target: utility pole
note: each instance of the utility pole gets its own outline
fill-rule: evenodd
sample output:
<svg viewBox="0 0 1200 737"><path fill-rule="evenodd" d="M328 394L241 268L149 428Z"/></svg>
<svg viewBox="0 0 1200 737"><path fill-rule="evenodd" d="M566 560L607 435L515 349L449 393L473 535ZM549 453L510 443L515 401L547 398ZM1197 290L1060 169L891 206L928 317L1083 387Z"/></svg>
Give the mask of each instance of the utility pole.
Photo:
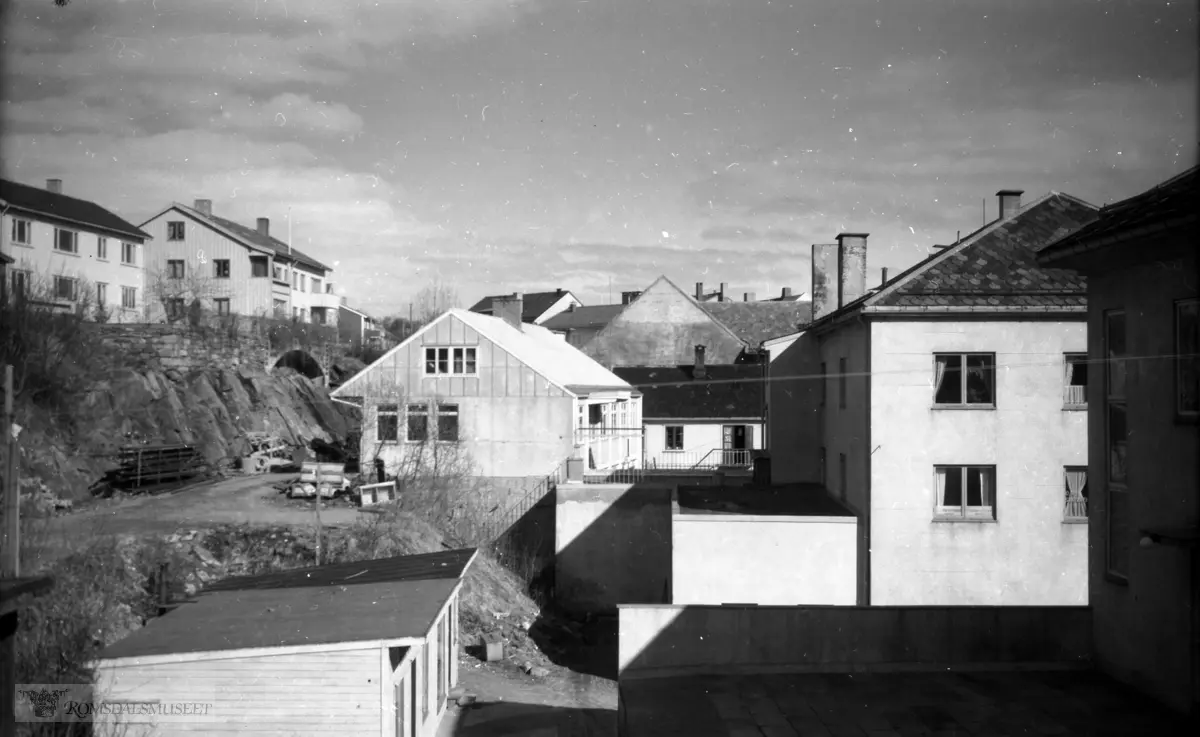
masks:
<svg viewBox="0 0 1200 737"><path fill-rule="evenodd" d="M13 411L13 367L7 364L4 368L4 389L3 422L0 430L3 434L3 446L5 453L5 465L3 472L4 543L0 561L0 578L16 578L19 574L20 525L19 518L19 486L17 456L18 447L14 434Z"/></svg>

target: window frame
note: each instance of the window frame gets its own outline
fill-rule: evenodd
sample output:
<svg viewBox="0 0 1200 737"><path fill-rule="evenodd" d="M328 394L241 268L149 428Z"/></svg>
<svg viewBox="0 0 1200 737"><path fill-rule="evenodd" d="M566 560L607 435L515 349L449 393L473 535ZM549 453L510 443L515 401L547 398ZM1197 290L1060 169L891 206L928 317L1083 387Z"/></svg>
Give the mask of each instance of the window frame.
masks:
<svg viewBox="0 0 1200 737"><path fill-rule="evenodd" d="M103 309L107 303L107 289L109 285L107 282L98 282L95 284L96 288L96 297L99 309Z"/></svg>
<svg viewBox="0 0 1200 737"><path fill-rule="evenodd" d="M1128 457L1128 423L1127 400L1128 370L1126 360L1129 353L1128 338L1128 315L1124 309L1109 309L1102 313L1102 337L1105 361L1104 389L1105 405L1103 413L1104 431L1105 505L1105 578L1111 582L1127 585L1132 547L1132 536L1129 528ZM1114 408L1119 409L1125 416L1125 457L1120 478L1114 478L1114 447L1112 415ZM1121 352L1119 356L1113 356L1113 334L1111 329L1117 317L1121 318ZM1114 524L1113 510L1118 507L1118 501L1125 517L1123 530L1117 529L1122 525ZM1118 548L1113 544L1123 532L1126 543ZM1119 388L1113 378L1120 375ZM1114 372L1119 363L1120 372Z"/></svg>
<svg viewBox="0 0 1200 737"><path fill-rule="evenodd" d="M1063 467L1064 496L1063 523L1087 523L1088 517L1088 503L1090 491L1087 477L1089 470L1088 465L1067 465ZM1084 483L1081 495L1084 501L1084 515L1070 515L1070 490L1066 475L1071 472L1084 472Z"/></svg>
<svg viewBox="0 0 1200 737"><path fill-rule="evenodd" d="M460 439L460 426L459 422L460 414L460 406L457 402L453 403L443 402L436 402L436 419L437 435L436 440L440 443L458 443ZM454 417L453 434L453 438L444 437L445 434L442 422L443 417L449 418Z"/></svg>
<svg viewBox="0 0 1200 737"><path fill-rule="evenodd" d="M74 255L78 255L78 231L62 228L55 227L54 232L54 245L53 250L59 253L64 253ZM70 249L65 249L61 247L61 234L67 234L71 236L71 245Z"/></svg>
<svg viewBox="0 0 1200 737"><path fill-rule="evenodd" d="M167 234L166 241L171 242L184 242L186 239L186 221L180 220L167 221Z"/></svg>
<svg viewBox="0 0 1200 737"><path fill-rule="evenodd" d="M1197 395L1197 409L1185 410L1182 405L1183 399L1183 390L1186 382L1185 371L1187 364L1184 358L1185 348L1183 341L1181 318L1184 309L1190 307L1196 310L1196 324L1200 326L1200 298L1186 298L1173 301L1173 343L1175 360L1174 383L1175 420L1185 423L1197 423L1200 419L1200 386L1191 386L1192 391ZM1192 373L1195 379L1200 384L1200 350L1200 334L1190 337L1194 344L1190 348L1190 359L1193 363Z"/></svg>
<svg viewBox="0 0 1200 737"><path fill-rule="evenodd" d="M684 450L684 425L666 425L664 428L664 451L671 452L680 452ZM676 436L673 441L672 437L673 432Z"/></svg>
<svg viewBox="0 0 1200 737"><path fill-rule="evenodd" d="M399 405L395 403L381 403L376 406L375 416L375 427L376 441L380 443L394 444L399 442L399 436L400 416ZM385 437L384 426L382 422L386 418L391 418L393 422L391 437Z"/></svg>
<svg viewBox="0 0 1200 737"><path fill-rule="evenodd" d="M12 224L10 242L16 245L28 246L32 246L32 229L33 221L28 219L13 217ZM18 230L24 231L24 239L18 238ZM24 226L18 229L18 225Z"/></svg>
<svg viewBox="0 0 1200 737"><path fill-rule="evenodd" d="M231 279L231 259L213 259L214 271L214 279Z"/></svg>
<svg viewBox="0 0 1200 737"><path fill-rule="evenodd" d="M219 297L213 299L214 306L214 310L218 316L227 316L231 314L231 298L227 297Z"/></svg>
<svg viewBox="0 0 1200 737"><path fill-rule="evenodd" d="M428 403L420 403L415 402L406 404L405 413L405 443L424 443L429 441L429 422L430 412ZM423 430L421 437L413 437L413 420L419 417L423 419L422 426Z"/></svg>
<svg viewBox="0 0 1200 737"><path fill-rule="evenodd" d="M941 387L934 383L931 408L937 410L995 410L998 406L998 394L996 366L996 353L975 351L961 352L939 351L933 353L933 375L936 379L938 357L944 357L957 356L960 360L960 391L961 403L943 403L937 401L937 395ZM986 403L968 401L968 388L967 381L969 373L967 363L969 358L982 356L990 359L989 367L991 401Z"/></svg>
<svg viewBox="0 0 1200 737"><path fill-rule="evenodd" d="M166 311L168 319L173 320L181 319L186 313L186 301L181 297L171 297L166 300Z"/></svg>
<svg viewBox="0 0 1200 737"><path fill-rule="evenodd" d="M173 280L180 280L185 278L186 274L186 260L180 259L167 259L167 278Z"/></svg>
<svg viewBox="0 0 1200 737"><path fill-rule="evenodd" d="M137 309L137 287L121 286L122 309ZM130 299L126 300L128 296Z"/></svg>
<svg viewBox="0 0 1200 737"><path fill-rule="evenodd" d="M96 259L104 261L108 261L108 238L103 236L97 236L97 254Z"/></svg>
<svg viewBox="0 0 1200 737"><path fill-rule="evenodd" d="M55 300L70 302L78 302L79 294L78 290L79 282L77 278L59 275L55 275L52 282L55 296ZM62 291L59 284L69 284L69 296L62 296Z"/></svg>
<svg viewBox="0 0 1200 737"><path fill-rule="evenodd" d="M1090 372L1091 366L1087 352L1064 352L1064 360L1063 409L1075 411L1086 410L1088 405L1087 398L1087 392L1088 382L1086 381L1082 384L1070 384L1067 379L1066 372L1067 366L1072 364L1076 365L1083 364ZM1083 386L1083 402L1070 402L1069 388L1073 386Z"/></svg>
<svg viewBox="0 0 1200 737"><path fill-rule="evenodd" d="M136 250L137 244L130 242L122 242L122 250L121 263L125 265L137 266Z"/></svg>
<svg viewBox="0 0 1200 737"><path fill-rule="evenodd" d="M423 363L423 375L434 377L478 377L478 355L477 346L424 346ZM462 371L455 371L456 366L461 366Z"/></svg>
<svg viewBox="0 0 1200 737"><path fill-rule="evenodd" d="M23 298L27 296L32 276L32 271L24 269L10 269L11 274L10 279L10 284L14 298Z"/></svg>
<svg viewBox="0 0 1200 737"><path fill-rule="evenodd" d="M998 522L997 490L998 484L997 466L993 464L934 464L934 511L933 522ZM938 471L944 469L948 470L955 469L960 472L961 494L961 503L955 507L938 503L937 494L937 479ZM968 475L969 470L981 470L988 473L991 483L989 491L990 504L984 506L969 506Z"/></svg>
<svg viewBox="0 0 1200 737"><path fill-rule="evenodd" d="M260 256L250 255L251 273L251 278L267 278L270 274L270 264L267 256ZM258 265L262 265L262 274L256 273Z"/></svg>

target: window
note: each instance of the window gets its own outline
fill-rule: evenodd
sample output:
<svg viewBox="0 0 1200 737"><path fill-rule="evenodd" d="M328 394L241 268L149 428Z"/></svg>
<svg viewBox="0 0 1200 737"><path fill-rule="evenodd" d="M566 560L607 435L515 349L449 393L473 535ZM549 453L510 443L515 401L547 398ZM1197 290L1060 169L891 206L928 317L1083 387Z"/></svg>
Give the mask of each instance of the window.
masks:
<svg viewBox="0 0 1200 737"><path fill-rule="evenodd" d="M97 258L101 260L108 260L107 242L107 238L103 237L97 237Z"/></svg>
<svg viewBox="0 0 1200 737"><path fill-rule="evenodd" d="M282 319L286 317L286 301L277 299L273 301L274 314L277 319Z"/></svg>
<svg viewBox="0 0 1200 737"><path fill-rule="evenodd" d="M398 405L394 404L382 404L378 406L377 415L377 441L382 442L398 442L398 424L399 416Z"/></svg>
<svg viewBox="0 0 1200 737"><path fill-rule="evenodd" d="M300 292L306 291L307 281L307 276L303 274L300 274L299 289Z"/></svg>
<svg viewBox="0 0 1200 737"><path fill-rule="evenodd" d="M1065 359L1064 394L1064 406L1071 408L1081 408L1086 407L1087 403L1086 393L1088 380L1088 366L1086 354L1066 354Z"/></svg>
<svg viewBox="0 0 1200 737"><path fill-rule="evenodd" d="M665 449L669 451L682 451L684 448L684 430L683 426L665 426Z"/></svg>
<svg viewBox="0 0 1200 737"><path fill-rule="evenodd" d="M422 404L408 404L407 409L406 438L410 442L425 442L428 438L428 409L426 405Z"/></svg>
<svg viewBox="0 0 1200 737"><path fill-rule="evenodd" d="M254 278L265 278L268 274L268 259L264 256L250 256L251 270L251 276Z"/></svg>
<svg viewBox="0 0 1200 737"><path fill-rule="evenodd" d="M847 455L842 452L839 456L839 494L841 499L846 499L848 486L847 479Z"/></svg>
<svg viewBox="0 0 1200 737"><path fill-rule="evenodd" d="M214 305L217 315L231 315L231 302L230 298L214 298Z"/></svg>
<svg viewBox="0 0 1200 737"><path fill-rule="evenodd" d="M73 254L78 252L77 243L78 234L74 231L55 228L55 249L59 251Z"/></svg>
<svg viewBox="0 0 1200 737"><path fill-rule="evenodd" d="M96 288L97 304L99 308L103 308L107 303L107 288L108 284L104 283L97 283Z"/></svg>
<svg viewBox="0 0 1200 737"><path fill-rule="evenodd" d="M13 270L11 279L12 285L12 290L15 297L24 297L27 293L30 281L30 272L23 270Z"/></svg>
<svg viewBox="0 0 1200 737"><path fill-rule="evenodd" d="M273 266L273 279L279 281L286 281L283 268L277 265Z"/></svg>
<svg viewBox="0 0 1200 737"><path fill-rule="evenodd" d="M167 241L181 241L185 240L185 225L184 221L168 221L168 230Z"/></svg>
<svg viewBox="0 0 1200 737"><path fill-rule="evenodd" d="M447 623L445 617L439 621L437 628L437 696L436 701L437 709L441 709L447 693L447 686L448 664L445 658L447 647Z"/></svg>
<svg viewBox="0 0 1200 737"><path fill-rule="evenodd" d="M935 392L934 404L943 407L995 407L994 386L994 354L980 354L935 354L934 388Z"/></svg>
<svg viewBox="0 0 1200 737"><path fill-rule="evenodd" d="M847 405L847 389L846 385L847 379L847 362L845 358L839 358L839 409L845 409Z"/></svg>
<svg viewBox="0 0 1200 737"><path fill-rule="evenodd" d="M994 466L935 466L935 513L937 517L951 519L995 519L995 503L996 495Z"/></svg>
<svg viewBox="0 0 1200 737"><path fill-rule="evenodd" d="M820 365L820 382L821 380L819 406L823 407L826 405L827 385L827 364L823 361Z"/></svg>
<svg viewBox="0 0 1200 737"><path fill-rule="evenodd" d="M477 374L476 348L441 348L425 348L425 375L473 375Z"/></svg>
<svg viewBox="0 0 1200 737"><path fill-rule="evenodd" d="M230 278L230 260L226 259L214 259L214 278Z"/></svg>
<svg viewBox="0 0 1200 737"><path fill-rule="evenodd" d="M1105 414L1106 432L1106 461L1108 480L1106 491L1107 502L1106 551L1108 574L1120 580L1127 579L1130 552L1129 499L1125 485L1127 476L1126 455L1128 434L1125 391L1127 346L1126 341L1126 317L1123 311L1106 311L1104 318L1105 374L1106 410Z"/></svg>
<svg viewBox="0 0 1200 737"><path fill-rule="evenodd" d="M182 260L168 260L167 264L168 268L168 278L173 279L183 279L185 275L185 262Z"/></svg>
<svg viewBox="0 0 1200 737"><path fill-rule="evenodd" d="M167 314L168 319L175 320L183 317L185 311L184 298L170 298L166 300Z"/></svg>
<svg viewBox="0 0 1200 737"><path fill-rule="evenodd" d="M122 245L122 263L129 265L136 265L136 244L127 242L123 242Z"/></svg>
<svg viewBox="0 0 1200 737"><path fill-rule="evenodd" d="M599 404L588 405L588 424L592 426L602 425L604 416L603 411L603 406Z"/></svg>
<svg viewBox="0 0 1200 737"><path fill-rule="evenodd" d="M311 292L316 293L321 293L321 280L314 277L311 280Z"/></svg>
<svg viewBox="0 0 1200 737"><path fill-rule="evenodd" d="M1176 395L1176 412L1181 417L1194 419L1200 416L1200 300L1192 299L1175 303L1175 319Z"/></svg>
<svg viewBox="0 0 1200 737"><path fill-rule="evenodd" d="M1065 486L1065 500L1064 519L1069 520L1087 520L1087 500L1088 496L1087 475L1087 468L1069 466L1064 468Z"/></svg>
<svg viewBox="0 0 1200 737"><path fill-rule="evenodd" d="M126 309L136 309L137 304L136 295L137 291L135 287L127 287L123 286L121 289L122 295L122 307Z"/></svg>
<svg viewBox="0 0 1200 737"><path fill-rule="evenodd" d="M457 442L459 438L459 427L458 404L443 404L439 403L437 408L438 438L439 442Z"/></svg>
<svg viewBox="0 0 1200 737"><path fill-rule="evenodd" d="M13 219L12 224L11 241L16 244L20 244L27 245L31 244L32 224L29 220Z"/></svg>
<svg viewBox="0 0 1200 737"><path fill-rule="evenodd" d="M76 279L62 276L54 276L54 290L56 299L74 302L77 300L77 289L78 283Z"/></svg>
<svg viewBox="0 0 1200 737"><path fill-rule="evenodd" d="M300 277L299 273L293 270L292 275L292 284L293 288L298 288L299 284Z"/></svg>

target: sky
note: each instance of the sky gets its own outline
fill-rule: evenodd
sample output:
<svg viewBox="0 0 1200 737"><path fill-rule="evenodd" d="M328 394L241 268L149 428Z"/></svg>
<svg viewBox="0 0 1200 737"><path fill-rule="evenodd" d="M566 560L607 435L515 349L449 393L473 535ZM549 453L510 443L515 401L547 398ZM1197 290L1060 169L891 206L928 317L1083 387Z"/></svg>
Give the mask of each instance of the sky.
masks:
<svg viewBox="0 0 1200 737"><path fill-rule="evenodd" d="M3 177L35 185L60 177L66 194L93 200L139 225L174 201L213 200L213 213L252 225L258 216L297 248L335 267L334 282L351 303L377 315L404 314L417 293L434 282L454 288L463 307L488 294L569 289L586 304L603 304L665 275L688 292L700 281L765 298L786 287L809 292L812 243L832 243L839 232L868 232L869 283L887 266L893 273L996 216L998 189L1023 189L1026 202L1054 190L1100 205L1136 194L1197 163L1197 23L1195 2L1140 0L377 0L74 0L61 9L51 0L7 0L4 4L0 158Z"/></svg>

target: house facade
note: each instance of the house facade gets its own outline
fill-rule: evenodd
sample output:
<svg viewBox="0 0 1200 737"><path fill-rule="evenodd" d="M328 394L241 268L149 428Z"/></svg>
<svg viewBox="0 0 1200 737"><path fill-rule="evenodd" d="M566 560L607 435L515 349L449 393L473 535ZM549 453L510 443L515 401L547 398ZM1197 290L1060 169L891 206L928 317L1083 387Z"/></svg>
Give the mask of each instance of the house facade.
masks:
<svg viewBox="0 0 1200 737"><path fill-rule="evenodd" d="M374 319L364 312L348 305L347 299L343 297L338 309L337 322L339 337L342 341L357 345L361 345L369 341L369 336L378 329Z"/></svg>
<svg viewBox="0 0 1200 737"><path fill-rule="evenodd" d="M364 419L361 454L365 464L378 457L390 474L402 476L439 458L457 458L462 472L492 479L530 480L547 475L575 454L597 470L625 467L641 461L640 437L632 436L627 429L641 426L641 397L631 386L544 328L520 321L520 299L496 301L498 318L458 309L445 312L332 393L333 398L361 405Z"/></svg>
<svg viewBox="0 0 1200 737"><path fill-rule="evenodd" d="M94 664L97 701L201 705L206 708L129 717L116 710L96 720L96 734L129 737L170 734L236 735L251 731L293 735L348 734L393 737L433 737L446 711L449 691L458 683L459 600L463 577L477 553L469 549L324 566L223 580L180 607L102 651ZM297 683L306 683L298 699Z"/></svg>
<svg viewBox="0 0 1200 737"><path fill-rule="evenodd" d="M1034 247L1094 219L1096 207L1055 192L1021 208L1017 192L1003 191L999 219L874 289L866 288L866 235L842 233L836 245L813 246L814 322L801 333L772 342L767 416L773 483L817 482L860 517L859 603L874 605L1080 605L1087 601L1087 406L1079 387L1087 381L1084 281L1066 272L1036 266Z"/></svg>
<svg viewBox="0 0 1200 737"><path fill-rule="evenodd" d="M548 292L533 292L521 294L523 311L521 318L523 322L540 325L557 315L573 307L583 306L581 302L571 292L560 289ZM491 316L496 314L493 304L494 300L511 300L510 295L486 296L471 307L470 311L480 314Z"/></svg>
<svg viewBox="0 0 1200 737"><path fill-rule="evenodd" d="M1193 717L1200 715L1200 598L1197 575L1197 540L1200 536L1200 431L1200 291L1198 285L1196 200L1200 192L1200 171L1194 168L1144 193L1102 209L1096 221L1042 250L1038 258L1046 267L1071 268L1086 276L1088 289L1088 356L1089 447L1090 603L1093 615L1094 661L1101 669Z"/></svg>
<svg viewBox="0 0 1200 737"><path fill-rule="evenodd" d="M62 194L62 180L50 179L44 189L0 179L0 210L3 214L0 230L0 250L14 261L7 268L7 293L70 310L84 309L90 317L117 322L141 322L144 296L143 252L153 236L97 204Z"/></svg>
<svg viewBox="0 0 1200 737"><path fill-rule="evenodd" d="M196 298L215 314L234 314L288 318L324 325L338 325L340 300L334 293L331 268L271 236L269 218L259 218L254 229L212 214L212 200L199 199L191 207L175 202L140 226L156 239L146 255L147 315L153 321L178 318Z"/></svg>

